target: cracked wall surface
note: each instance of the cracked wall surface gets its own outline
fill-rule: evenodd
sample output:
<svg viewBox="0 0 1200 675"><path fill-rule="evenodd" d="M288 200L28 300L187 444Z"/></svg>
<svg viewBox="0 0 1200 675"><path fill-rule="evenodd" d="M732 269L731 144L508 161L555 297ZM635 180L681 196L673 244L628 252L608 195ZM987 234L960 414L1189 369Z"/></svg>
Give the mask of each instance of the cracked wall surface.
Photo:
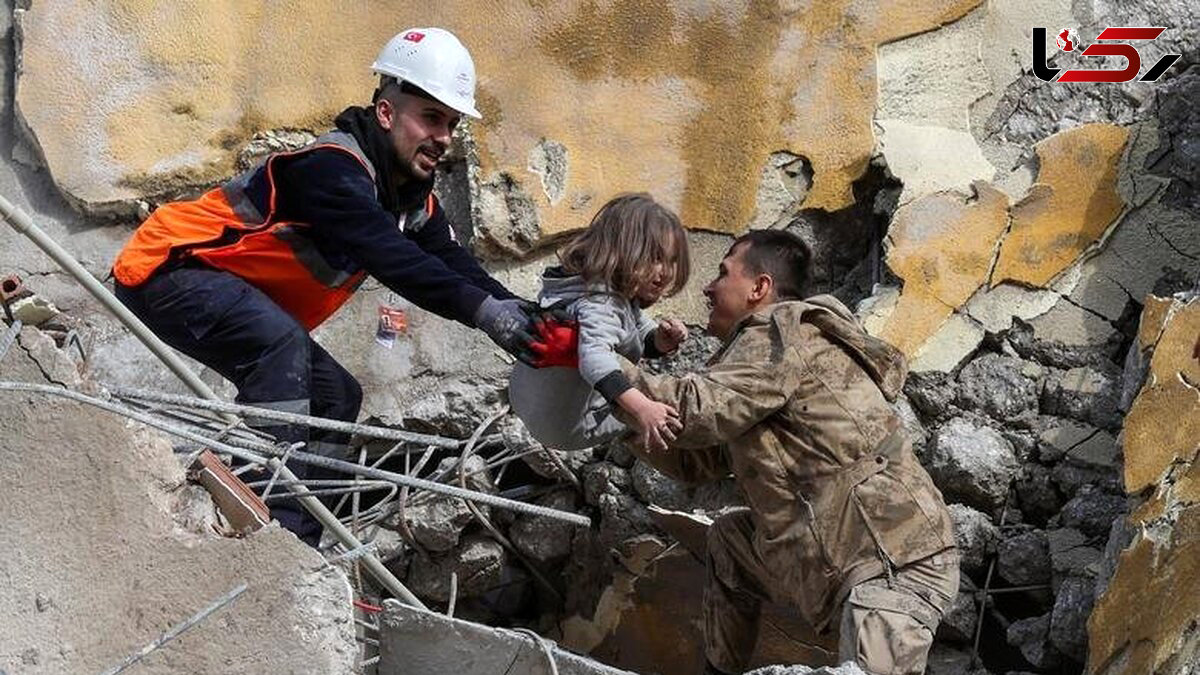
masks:
<svg viewBox="0 0 1200 675"><path fill-rule="evenodd" d="M1194 591L1200 571L1200 419L1200 299L1194 291L1172 298L1148 298L1134 349L1151 355L1147 377L1125 420L1123 447L1125 458L1125 484L1129 494L1150 496L1129 517L1137 531L1130 545L1122 552L1114 575L1089 622L1090 641L1089 672L1105 675L1112 673L1188 673L1200 659L1200 598Z"/></svg>
<svg viewBox="0 0 1200 675"><path fill-rule="evenodd" d="M617 192L650 188L679 211L689 226L734 233L745 228L754 216L758 172L772 153L786 150L808 158L815 176L804 206L837 210L853 201L849 186L864 170L875 145L869 118L876 102L874 47L952 21L979 4L979 0L840 2L809 5L763 0L718 5L691 2L445 3L431 6L402 2L384 2L368 11L349 13L336 3L157 3L135 0L95 3L49 0L22 12L17 104L57 183L77 204L89 211L188 185L215 181L231 174L237 151L254 133L279 128L322 129L343 106L365 101L373 87L366 66L389 36L407 25L443 25L457 32L472 50L480 78L479 100L485 121L476 129L482 182L510 179L533 202L543 234L580 227L601 203ZM547 142L562 149L557 181L547 181L543 149ZM270 29L271 40L256 39Z"/></svg>

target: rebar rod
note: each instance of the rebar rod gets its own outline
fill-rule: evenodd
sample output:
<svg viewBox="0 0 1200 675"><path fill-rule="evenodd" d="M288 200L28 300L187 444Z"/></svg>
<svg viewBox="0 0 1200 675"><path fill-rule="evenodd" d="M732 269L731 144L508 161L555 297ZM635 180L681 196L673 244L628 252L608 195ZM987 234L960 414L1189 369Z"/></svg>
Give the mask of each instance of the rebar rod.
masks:
<svg viewBox="0 0 1200 675"><path fill-rule="evenodd" d="M37 226L27 214L0 195L0 215L16 230L30 239L82 285L95 298L119 319L149 350L196 394L208 400L219 400L215 392L192 371L177 354L112 294L106 289L70 254ZM320 501L314 498L302 499L301 503L320 522L331 530L348 548L355 548L362 545L328 510ZM373 555L366 555L367 564L372 573L387 590L412 605L424 608L423 604ZM285 467L282 476L286 479L296 479L295 475ZM302 492L304 486L297 486L296 490Z"/></svg>
<svg viewBox="0 0 1200 675"><path fill-rule="evenodd" d="M250 405L232 403L216 400L208 400L176 394L171 394L119 387L111 389L112 394L117 397L165 403L265 419L358 435L378 439L403 441L452 449L461 448L463 441L449 438L370 425L353 423L313 416L268 409Z"/></svg>
<svg viewBox="0 0 1200 675"><path fill-rule="evenodd" d="M248 589L247 584L243 582L186 620L173 627L135 653L130 655L117 666L104 671L102 675L116 675L142 659L202 621L210 615L233 601Z"/></svg>
<svg viewBox="0 0 1200 675"><path fill-rule="evenodd" d="M591 526L590 519L582 515L498 497L494 495L378 469L302 451L293 451L292 460L315 466L409 486L513 511L552 518L583 526ZM269 463L274 470L278 457L265 458L252 451L205 438L196 433L159 420L150 415L75 391L55 386L20 382L0 381L0 390L35 392L60 396L95 406L131 418L158 429L193 441L205 443L213 449L255 464ZM279 475L286 480L297 480L295 475L286 470ZM331 522L341 523L322 506ZM293 488L307 490L303 485L295 484ZM354 548L362 544L355 539Z"/></svg>
<svg viewBox="0 0 1200 675"><path fill-rule="evenodd" d="M2 337L0 337L0 359L3 359L21 331L22 329L22 322L18 319L14 319Z"/></svg>
<svg viewBox="0 0 1200 675"><path fill-rule="evenodd" d="M176 375L186 383L191 390L207 398L216 399L215 393L163 342L156 336L127 308L108 291L69 253L33 223L29 216L0 195L0 214L18 232L26 236L85 287L91 294L119 319Z"/></svg>

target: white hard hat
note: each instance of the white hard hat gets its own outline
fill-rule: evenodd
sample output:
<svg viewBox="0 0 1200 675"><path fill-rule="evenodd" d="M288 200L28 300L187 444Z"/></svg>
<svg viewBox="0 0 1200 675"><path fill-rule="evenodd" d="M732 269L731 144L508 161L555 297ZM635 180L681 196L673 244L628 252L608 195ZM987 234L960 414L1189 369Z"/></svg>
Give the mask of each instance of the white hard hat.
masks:
<svg viewBox="0 0 1200 675"><path fill-rule="evenodd" d="M475 93L476 79L474 65L469 52L453 34L441 28L413 28L398 33L384 46L371 68L376 73L410 83L427 92L440 102L466 115L476 118L482 117L475 107Z"/></svg>

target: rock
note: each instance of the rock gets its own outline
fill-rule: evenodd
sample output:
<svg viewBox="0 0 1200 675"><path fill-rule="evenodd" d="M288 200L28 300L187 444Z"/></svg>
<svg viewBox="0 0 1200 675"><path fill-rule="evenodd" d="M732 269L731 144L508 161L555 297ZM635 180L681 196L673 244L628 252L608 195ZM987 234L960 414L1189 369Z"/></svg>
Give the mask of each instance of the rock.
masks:
<svg viewBox="0 0 1200 675"><path fill-rule="evenodd" d="M1036 463L1029 463L1024 466L1021 476L1016 483L1016 491L1020 510L1027 522L1042 526L1061 510L1064 501L1059 493L1053 478L1051 469Z"/></svg>
<svg viewBox="0 0 1200 675"><path fill-rule="evenodd" d="M644 370L652 374L661 374L682 375L703 369L707 362L719 348L721 344L720 340L706 334L702 325L689 325L689 336L674 353L657 359L648 359L643 362Z"/></svg>
<svg viewBox="0 0 1200 675"><path fill-rule="evenodd" d="M1050 376L1043 391L1041 402L1043 412L1079 420L1104 429L1117 429L1121 424L1122 416L1119 408L1121 373L1115 366L1109 364L1104 366L1072 368L1064 373Z"/></svg>
<svg viewBox="0 0 1200 675"><path fill-rule="evenodd" d="M930 449L927 467L938 486L951 498L987 512L997 512L1004 503L1010 483L1020 469L1010 443L994 430L983 426L979 426L964 418L955 418L940 428Z"/></svg>
<svg viewBox="0 0 1200 675"><path fill-rule="evenodd" d="M1060 491L1065 497L1072 498L1086 485L1094 485L1112 493L1122 492L1122 477L1120 461L1121 452L1115 438L1106 432L1099 432L1068 451L1065 457L1052 471L1052 476Z"/></svg>
<svg viewBox="0 0 1200 675"><path fill-rule="evenodd" d="M1004 334L1008 342L1021 357L1057 368L1068 368L1109 363L1119 353L1124 337L1106 320L1080 308L1065 300L1061 300L1049 311L1026 322L1014 316L1012 328Z"/></svg>
<svg viewBox="0 0 1200 675"><path fill-rule="evenodd" d="M524 463L539 476L558 481L571 482L594 456L591 449L575 452L566 452L547 448L533 438L521 420L514 415L505 417L500 426L502 442L507 450L514 455L521 455Z"/></svg>
<svg viewBox="0 0 1200 675"><path fill-rule="evenodd" d="M999 543L998 552L997 571L1002 578L1015 586L1034 585L1050 582L1052 573L1052 563L1047 532L1040 530L1034 530L1006 538Z"/></svg>
<svg viewBox="0 0 1200 675"><path fill-rule="evenodd" d="M1061 526L1076 529L1091 538L1101 537L1111 530L1113 522L1128 512L1126 498L1106 493L1101 490L1086 486L1062 508L1058 521Z"/></svg>
<svg viewBox="0 0 1200 675"><path fill-rule="evenodd" d="M952 404L957 397L957 383L952 377L945 373L937 371L910 372L902 390L915 409L931 421L939 421L947 419L958 411Z"/></svg>
<svg viewBox="0 0 1200 675"><path fill-rule="evenodd" d="M1047 531L1052 571L1052 584L1057 593L1065 579L1077 577L1092 576L1098 569L1102 554L1098 549L1088 544L1088 540L1080 531L1069 528L1060 528ZM1094 564L1095 570L1090 569Z"/></svg>
<svg viewBox="0 0 1200 675"><path fill-rule="evenodd" d="M938 625L937 640L949 643L962 644L969 644L973 642L978 616L978 609L975 602L973 593L967 592L959 592Z"/></svg>
<svg viewBox="0 0 1200 675"><path fill-rule="evenodd" d="M688 489L682 484L667 476L645 462L639 461L634 464L631 474L632 481L635 492L647 504L653 504L670 510L690 510L693 501Z"/></svg>
<svg viewBox="0 0 1200 675"><path fill-rule="evenodd" d="M634 536L657 531L645 506L635 498L627 494L605 494L600 495L598 502L601 513L601 517L599 538L602 544L609 547L619 547L620 543Z"/></svg>
<svg viewBox="0 0 1200 675"><path fill-rule="evenodd" d="M444 379L436 389L430 391L403 411L400 419L404 428L416 431L463 439L468 438L481 423L500 410L505 383L489 378L468 378L464 379Z"/></svg>
<svg viewBox="0 0 1200 675"><path fill-rule="evenodd" d="M1072 449L1096 434L1097 428L1076 421L1047 416L1042 419L1042 428L1038 438L1039 443L1038 448L1039 458L1042 462L1050 463L1059 461Z"/></svg>
<svg viewBox="0 0 1200 675"><path fill-rule="evenodd" d="M929 434L906 395L901 394L893 404L894 409L901 419L905 433L913 448L914 453L920 458L926 456L926 450Z"/></svg>
<svg viewBox="0 0 1200 675"><path fill-rule="evenodd" d="M1038 402L1038 378L1042 370L1040 366L1014 358L987 352L967 364L958 374L958 387L956 403L965 410L976 409L999 421L1013 422L1036 413Z"/></svg>
<svg viewBox="0 0 1200 675"><path fill-rule="evenodd" d="M1094 605L1094 581L1087 578L1073 577L1064 581L1057 594L1050 621L1049 640L1059 652L1080 663L1085 662L1087 657L1087 621Z"/></svg>
<svg viewBox="0 0 1200 675"><path fill-rule="evenodd" d="M585 501L592 506L598 506L600 497L605 494L616 495L630 492L632 488L632 481L627 470L609 462L603 461L587 465L581 472Z"/></svg>
<svg viewBox="0 0 1200 675"><path fill-rule="evenodd" d="M1059 654L1049 642L1049 634L1051 622L1051 612L1040 616L1018 620L1010 624L1007 630L1007 643L1018 648L1029 663L1036 668L1041 669L1055 668L1059 661Z"/></svg>
<svg viewBox="0 0 1200 675"><path fill-rule="evenodd" d="M406 582L412 592L422 598L440 602L449 602L451 572L457 574L457 592L459 598L475 597L483 594L501 581L502 569L506 560L505 552L499 543L482 535L467 535L460 548L446 554L431 556L429 560L415 559L411 564Z"/></svg>
<svg viewBox="0 0 1200 675"><path fill-rule="evenodd" d="M982 574L985 570L988 555L994 548L999 538L999 531L987 515L962 504L949 504L948 509L953 522L955 539L961 556L960 568L963 574L972 575Z"/></svg>
<svg viewBox="0 0 1200 675"><path fill-rule="evenodd" d="M521 514L510 528L509 537L517 550L535 560L545 562L560 560L570 553L572 546L572 539L577 526L559 520L528 514ZM557 490L536 500L536 504L563 511L576 512L576 494L574 490Z"/></svg>
<svg viewBox="0 0 1200 675"><path fill-rule="evenodd" d="M447 495L434 493L421 493L416 497L410 495L404 511L405 520L417 544L430 551L437 552L448 551L458 545L460 534L475 519L464 500ZM495 489L485 470L486 461L477 454L466 459L465 470L468 475L467 486L473 490L494 493ZM446 457L439 464L436 473L440 473L457 465L459 457ZM399 511L395 510L384 523L387 527L398 530ZM487 513L488 507L480 505L481 510Z"/></svg>

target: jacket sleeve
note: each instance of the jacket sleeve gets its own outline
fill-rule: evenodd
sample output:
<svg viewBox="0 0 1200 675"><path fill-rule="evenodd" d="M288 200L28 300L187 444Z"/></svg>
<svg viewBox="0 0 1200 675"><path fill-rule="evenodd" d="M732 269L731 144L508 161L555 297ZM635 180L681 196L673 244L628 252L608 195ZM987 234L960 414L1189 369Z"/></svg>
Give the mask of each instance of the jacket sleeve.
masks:
<svg viewBox="0 0 1200 675"><path fill-rule="evenodd" d="M467 279L478 288L498 299L509 299L517 297L485 271L476 259L453 238L451 225L439 200L435 199L435 210L429 220L419 230L408 235L421 249L437 257L450 269Z"/></svg>
<svg viewBox="0 0 1200 675"><path fill-rule="evenodd" d="M748 348L740 349L738 343L731 345L722 360L701 372L676 377L645 374L627 362L621 366L633 385L655 400L671 405L678 411L683 428L667 453L687 452L691 449L702 449L732 441L783 407L798 387L797 366L784 362L785 347L773 323L746 327L736 339Z"/></svg>
<svg viewBox="0 0 1200 675"><path fill-rule="evenodd" d="M319 248L343 253L387 287L425 310L473 327L475 312L489 293L450 267L440 258L424 250L400 230L396 218L382 207L376 198L374 183L362 165L350 155L336 150L315 150L278 166L277 187L279 208L289 219L309 224Z"/></svg>
<svg viewBox="0 0 1200 675"><path fill-rule="evenodd" d="M615 350L620 343L625 331L618 308L614 304L614 299L604 294L580 298L573 308L579 326L578 349L579 364L578 369L582 378L611 403L632 386L622 370L621 363Z"/></svg>

